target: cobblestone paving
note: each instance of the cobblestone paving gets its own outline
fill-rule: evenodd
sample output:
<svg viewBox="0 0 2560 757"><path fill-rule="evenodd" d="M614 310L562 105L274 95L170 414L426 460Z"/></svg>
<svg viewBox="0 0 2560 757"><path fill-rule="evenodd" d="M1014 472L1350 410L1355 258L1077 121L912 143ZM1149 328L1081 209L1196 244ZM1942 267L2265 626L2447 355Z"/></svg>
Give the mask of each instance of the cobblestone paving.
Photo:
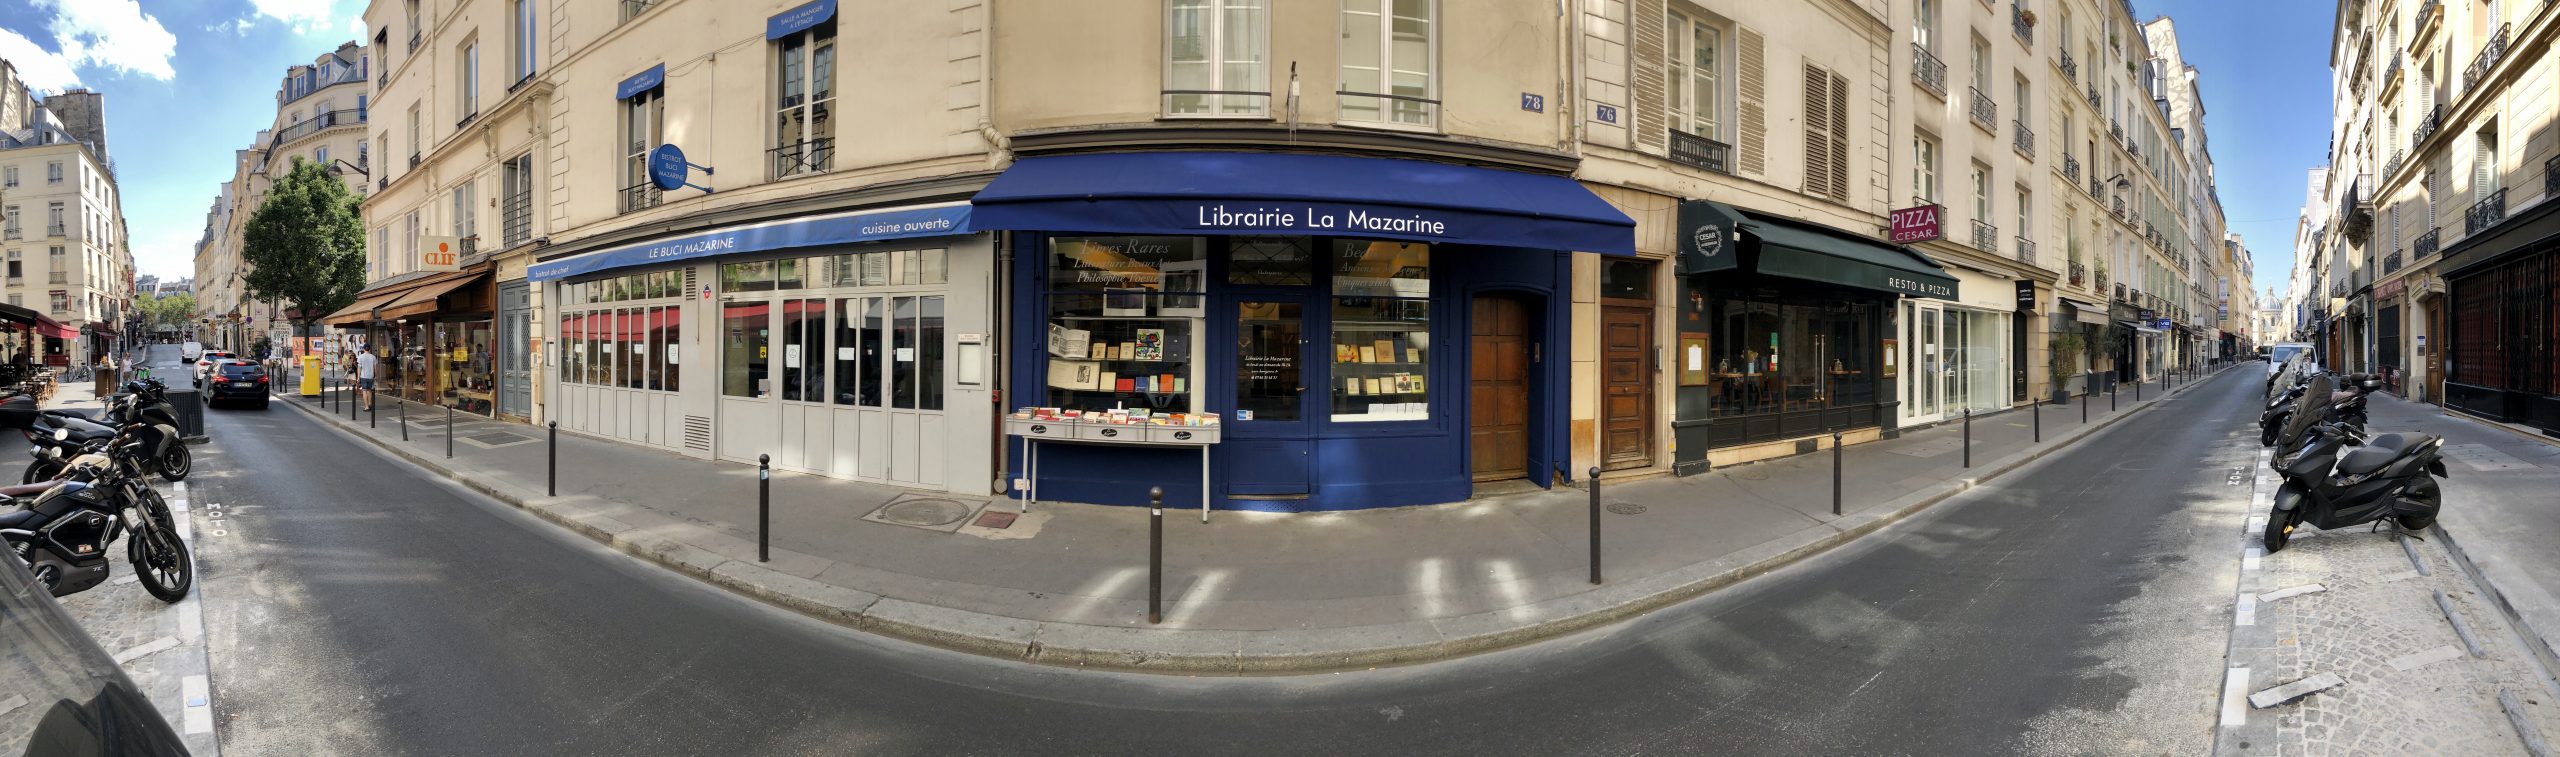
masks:
<svg viewBox="0 0 2560 757"><path fill-rule="evenodd" d="M2280 754L2303 756L2445 754L2478 755L2524 754L2524 746L2498 702L2500 689L2512 690L2525 702L2536 727L2545 735L2560 733L2560 707L2547 680L2514 639L2506 621L2435 541L2411 542L2427 573L2416 576L2407 553L2389 535L2356 528L2296 538L2284 551L2260 559L2262 592L2316 582L2327 590L2258 604L2258 622L2275 633L2276 670L2257 672L2250 687L2253 691L2323 673L2335 673L2347 683L2290 703L2253 713L2252 717L2275 716ZM2432 599L2438 590L2452 600L2488 654L2475 659ZM2397 669L2390 661L2447 646L2462 653L2452 659Z"/></svg>

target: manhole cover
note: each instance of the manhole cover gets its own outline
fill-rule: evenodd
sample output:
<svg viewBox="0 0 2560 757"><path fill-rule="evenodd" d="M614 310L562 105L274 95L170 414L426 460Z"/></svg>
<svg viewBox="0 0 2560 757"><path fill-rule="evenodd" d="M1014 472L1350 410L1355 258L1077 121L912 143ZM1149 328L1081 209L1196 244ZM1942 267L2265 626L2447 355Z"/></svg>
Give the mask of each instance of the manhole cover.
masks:
<svg viewBox="0 0 2560 757"><path fill-rule="evenodd" d="M973 525L980 528L999 529L1007 528L1015 522L1018 516L1016 513L996 511L988 511L983 513L974 521Z"/></svg>
<svg viewBox="0 0 2560 757"><path fill-rule="evenodd" d="M879 519L896 524L928 528L936 528L950 526L959 522L970 513L971 507L957 501L944 499L918 498L895 502L883 507L876 515Z"/></svg>
<svg viewBox="0 0 2560 757"><path fill-rule="evenodd" d="M1607 505L1605 509L1614 514L1623 515L1638 515L1646 513L1648 508L1642 505L1629 502L1614 502Z"/></svg>

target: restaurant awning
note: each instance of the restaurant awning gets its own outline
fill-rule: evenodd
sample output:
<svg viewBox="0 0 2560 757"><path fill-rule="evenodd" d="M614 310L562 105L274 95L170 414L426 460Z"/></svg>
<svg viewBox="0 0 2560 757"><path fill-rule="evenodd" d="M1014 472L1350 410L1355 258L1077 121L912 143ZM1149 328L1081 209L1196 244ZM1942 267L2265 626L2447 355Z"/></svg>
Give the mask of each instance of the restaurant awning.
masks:
<svg viewBox="0 0 2560 757"><path fill-rule="evenodd" d="M322 318L321 323L330 326L357 326L373 318L372 314L375 308L396 298L407 291L405 285L388 291L361 293L355 302Z"/></svg>
<svg viewBox="0 0 2560 757"><path fill-rule="evenodd" d="M1310 234L1633 255L1634 221L1569 177L1415 160L1306 154L1223 152L1142 152L1063 155L1020 159L971 199L976 229L1131 234Z"/></svg>
<svg viewBox="0 0 2560 757"><path fill-rule="evenodd" d="M424 281L396 299L383 305L378 319L395 319L421 316L440 311L439 298L460 288L484 281L487 274L483 273L452 274L447 278Z"/></svg>
<svg viewBox="0 0 2560 757"><path fill-rule="evenodd" d="M485 278L489 274L486 268L468 271L436 273L379 286L359 293L357 301L321 319L325 325L343 327L360 326L370 321L414 317L435 312L438 308L438 298L455 290Z"/></svg>
<svg viewBox="0 0 2560 757"><path fill-rule="evenodd" d="M2057 299L2072 306L2073 318L2078 322L2091 325L2107 325L2110 321L2107 308L2099 304L2066 297L2058 297Z"/></svg>
<svg viewBox="0 0 2560 757"><path fill-rule="evenodd" d="M1892 245L1829 227L1743 211L1721 203L1693 200L1682 202L1679 243L1684 274L1741 268L1745 262L1741 253L1756 250L1756 260L1750 267L1757 273L1921 297L1956 300L1958 281L1932 260L1908 247ZM1720 241L1729 238L1746 242L1738 246Z"/></svg>
<svg viewBox="0 0 2560 757"><path fill-rule="evenodd" d="M44 336L62 339L76 339L80 333L78 329L61 323L39 313L36 317L36 329L37 333Z"/></svg>

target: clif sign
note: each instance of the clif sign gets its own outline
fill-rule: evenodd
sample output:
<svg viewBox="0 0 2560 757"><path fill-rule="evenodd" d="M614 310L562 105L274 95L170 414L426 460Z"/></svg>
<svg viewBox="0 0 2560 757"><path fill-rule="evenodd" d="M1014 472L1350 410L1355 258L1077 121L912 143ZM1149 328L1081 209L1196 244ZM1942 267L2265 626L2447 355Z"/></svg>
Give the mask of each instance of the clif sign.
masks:
<svg viewBox="0 0 2560 757"><path fill-rule="evenodd" d="M1889 220L1890 226L1889 241L1896 244L1904 244L1942 239L1941 205L1932 204L1890 211Z"/></svg>

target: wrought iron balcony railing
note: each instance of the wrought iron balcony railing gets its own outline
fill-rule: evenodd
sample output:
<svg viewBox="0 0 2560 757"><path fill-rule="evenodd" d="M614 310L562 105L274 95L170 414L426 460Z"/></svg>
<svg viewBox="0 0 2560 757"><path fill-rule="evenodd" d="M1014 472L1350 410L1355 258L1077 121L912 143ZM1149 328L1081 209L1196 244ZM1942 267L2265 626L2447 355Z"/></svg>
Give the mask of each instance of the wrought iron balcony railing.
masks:
<svg viewBox="0 0 2560 757"><path fill-rule="evenodd" d="M47 236L52 237L58 237L65 235L66 227L62 224L52 224L47 226Z"/></svg>
<svg viewBox="0 0 2560 757"><path fill-rule="evenodd" d="M2013 3L2010 8L2013 33L2018 39L2032 47L2034 40L2033 30L2034 26L2028 19L2023 9L2017 3Z"/></svg>
<svg viewBox="0 0 2560 757"><path fill-rule="evenodd" d="M2109 133L2112 141L2119 143L2125 142L2125 133L2119 121L2110 118L2110 128Z"/></svg>
<svg viewBox="0 0 2560 757"><path fill-rule="evenodd" d="M2080 182L2080 164L2077 157L2067 152L2063 157L2061 169L2066 179L2075 184Z"/></svg>
<svg viewBox="0 0 2560 757"><path fill-rule="evenodd" d="M2401 252L2395 250L2385 257L2381 268L2385 274L2395 272L2403 266L2403 257Z"/></svg>
<svg viewBox="0 0 2560 757"><path fill-rule="evenodd" d="M2402 57L2399 51L2393 50L2381 79L2382 83L2387 87L2390 83L2394 81L2400 72L2403 64Z"/></svg>
<svg viewBox="0 0 2560 757"><path fill-rule="evenodd" d="M2503 221L2506 217L2505 188L2498 188L2468 208L2465 214L2466 235L2478 233Z"/></svg>
<svg viewBox="0 0 2560 757"><path fill-rule="evenodd" d="M511 248L530 241L531 200L532 194L529 188L524 188L505 198L502 204L502 245Z"/></svg>
<svg viewBox="0 0 2560 757"><path fill-rule="evenodd" d="M620 190L620 212L629 213L657 206L663 202L663 192L652 182L643 180L641 183L625 187Z"/></svg>
<svg viewBox="0 0 2560 757"><path fill-rule="evenodd" d="M2076 83L2078 79L2078 66L2070 52L2066 49L2061 51L2058 65L2068 79Z"/></svg>
<svg viewBox="0 0 2560 757"><path fill-rule="evenodd" d="M1945 64L1923 45L1913 43L1915 81L1925 89L1943 99L1946 95L1946 86L1945 82L1946 68Z"/></svg>
<svg viewBox="0 0 2560 757"><path fill-rule="evenodd" d="M2427 137L2437 130L2441 121L2443 110L2443 103L2437 103L2430 106L2427 110L2419 119L2413 129L2411 144L2412 148L2424 143Z"/></svg>
<svg viewBox="0 0 2560 757"><path fill-rule="evenodd" d="M2406 155L2404 150L2395 150L2391 158L2386 162L2384 170L2381 176L2385 179L2396 174L2405 164Z"/></svg>
<svg viewBox="0 0 2560 757"><path fill-rule="evenodd" d="M2013 148L2022 155L2031 159L2035 156L2035 134L2025 126L2023 122L2013 120Z"/></svg>
<svg viewBox="0 0 2560 757"><path fill-rule="evenodd" d="M2094 166L2092 172L2087 182L2086 188L2088 192L2093 199L2103 196L2103 183L2099 178L2094 176Z"/></svg>
<svg viewBox="0 0 2560 757"><path fill-rule="evenodd" d="M2469 67L2464 71L2463 88L2465 92L2472 91L2480 81L2492 73L2507 51L2510 35L2511 24L2501 24L2497 30L2484 44Z"/></svg>
<svg viewBox="0 0 2560 757"><path fill-rule="evenodd" d="M1991 224L1977 219L1972 222L1972 247L1985 252L1997 252L1997 227Z"/></svg>
<svg viewBox="0 0 2560 757"><path fill-rule="evenodd" d="M2021 263L2036 264L2036 246L2034 241L2024 236L2016 236L2014 240L2016 252L2016 257Z"/></svg>
<svg viewBox="0 0 2560 757"><path fill-rule="evenodd" d="M2093 82L2086 87L2085 98L2089 106L2093 109L2100 109L2101 98Z"/></svg>
<svg viewBox="0 0 2560 757"><path fill-rule="evenodd" d="M781 146L768 151L774 179L828 171L832 166L833 138L820 138Z"/></svg>
<svg viewBox="0 0 2560 757"><path fill-rule="evenodd" d="M1996 105L1990 97L1977 88L1969 88L1969 115L1976 126L1996 134Z"/></svg>
<svg viewBox="0 0 2560 757"><path fill-rule="evenodd" d="M2412 248L2412 259L2422 259L2434 254L2439 250L2440 236L2440 229L2432 229L2415 239Z"/></svg>
<svg viewBox="0 0 2560 757"><path fill-rule="evenodd" d="M340 126L360 126L368 121L367 109L346 109L319 113L312 118L291 125L277 132L272 144L281 146L311 135L323 130Z"/></svg>

